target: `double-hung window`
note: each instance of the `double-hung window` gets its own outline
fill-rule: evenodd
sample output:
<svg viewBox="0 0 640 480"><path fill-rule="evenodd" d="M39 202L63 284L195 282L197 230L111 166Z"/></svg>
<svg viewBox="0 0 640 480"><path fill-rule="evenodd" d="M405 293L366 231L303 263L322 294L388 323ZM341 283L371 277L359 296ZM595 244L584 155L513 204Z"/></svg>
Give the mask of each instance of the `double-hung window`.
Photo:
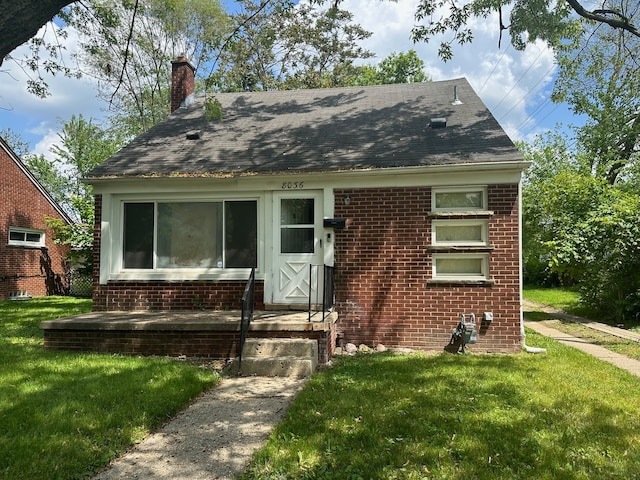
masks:
<svg viewBox="0 0 640 480"><path fill-rule="evenodd" d="M489 279L489 264L488 219L492 212L487 212L487 190L483 187L457 187L455 188L433 188L432 193L432 234L430 250L432 251L432 276L433 280L454 281L484 281Z"/></svg>
<svg viewBox="0 0 640 480"><path fill-rule="evenodd" d="M122 264L124 269L215 269L248 268L257 266L257 200L228 200L224 201L125 202L123 208L123 253Z"/></svg>
<svg viewBox="0 0 640 480"><path fill-rule="evenodd" d="M17 227L9 227L8 245L27 247L40 248L45 246L45 234L43 231L39 230Z"/></svg>

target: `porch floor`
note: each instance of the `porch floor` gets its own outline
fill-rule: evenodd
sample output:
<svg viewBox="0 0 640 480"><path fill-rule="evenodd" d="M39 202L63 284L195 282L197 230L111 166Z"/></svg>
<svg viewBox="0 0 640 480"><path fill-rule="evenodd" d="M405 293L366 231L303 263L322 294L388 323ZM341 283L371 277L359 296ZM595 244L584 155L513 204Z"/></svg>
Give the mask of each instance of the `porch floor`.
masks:
<svg viewBox="0 0 640 480"><path fill-rule="evenodd" d="M168 331L239 331L241 315L239 310L225 311L110 311L92 312L41 322L41 328L45 330L71 330ZM249 331L311 332L330 331L337 318L337 312L325 312L323 321L323 312L311 312L311 321L309 321L309 313L305 311L255 311Z"/></svg>

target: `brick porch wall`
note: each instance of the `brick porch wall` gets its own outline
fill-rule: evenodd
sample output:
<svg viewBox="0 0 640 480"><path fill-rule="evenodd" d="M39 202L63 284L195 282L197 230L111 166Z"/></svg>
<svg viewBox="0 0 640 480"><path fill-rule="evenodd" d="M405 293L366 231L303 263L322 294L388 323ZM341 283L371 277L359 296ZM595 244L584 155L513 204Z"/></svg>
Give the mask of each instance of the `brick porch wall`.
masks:
<svg viewBox="0 0 640 480"><path fill-rule="evenodd" d="M335 231L336 296L339 342L374 344L442 351L449 342L452 330L459 322L460 314L474 313L479 330L479 342L468 346L469 351L484 352L518 352L521 346L519 280L520 265L518 239L518 185L491 185L488 189L488 209L495 212L489 220L489 245L494 247L489 258L489 272L493 285L472 286L459 284L429 285L428 280L432 279L432 258L426 247L431 243L431 188L355 189L335 191L335 217L347 218L347 228ZM480 323L483 312L493 312L494 320L490 323ZM351 200L347 206L343 199L348 195Z"/></svg>
<svg viewBox="0 0 640 480"><path fill-rule="evenodd" d="M159 330L150 331L138 330L114 330L106 329L96 330L60 329L45 329L44 334L45 349L52 350L103 353L115 353L127 355L146 355L179 356L225 359L236 358L239 352L240 338L239 332L208 330L173 330L169 331ZM318 340L318 364L326 364L333 355L335 342L334 329L330 332L319 331L311 332L296 332L264 331L251 333L252 338L302 338Z"/></svg>

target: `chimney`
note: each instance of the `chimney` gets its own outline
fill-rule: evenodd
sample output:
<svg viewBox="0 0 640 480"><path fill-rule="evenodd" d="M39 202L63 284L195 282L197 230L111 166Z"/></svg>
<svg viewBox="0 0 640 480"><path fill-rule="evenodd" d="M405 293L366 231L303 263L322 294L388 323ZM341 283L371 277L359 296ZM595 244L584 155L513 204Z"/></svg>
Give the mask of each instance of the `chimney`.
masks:
<svg viewBox="0 0 640 480"><path fill-rule="evenodd" d="M190 105L193 101L195 90L195 67L183 56L179 56L172 63L171 91L170 95L171 107L171 113L181 107Z"/></svg>

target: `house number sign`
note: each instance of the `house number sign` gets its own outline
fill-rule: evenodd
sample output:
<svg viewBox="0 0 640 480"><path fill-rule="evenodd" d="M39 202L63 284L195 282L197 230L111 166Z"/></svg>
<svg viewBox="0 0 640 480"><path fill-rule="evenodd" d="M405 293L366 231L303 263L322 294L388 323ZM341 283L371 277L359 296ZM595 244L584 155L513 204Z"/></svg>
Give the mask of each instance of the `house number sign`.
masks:
<svg viewBox="0 0 640 480"><path fill-rule="evenodd" d="M282 190L292 190L303 189L304 187L304 182L302 181L284 181L281 186Z"/></svg>

